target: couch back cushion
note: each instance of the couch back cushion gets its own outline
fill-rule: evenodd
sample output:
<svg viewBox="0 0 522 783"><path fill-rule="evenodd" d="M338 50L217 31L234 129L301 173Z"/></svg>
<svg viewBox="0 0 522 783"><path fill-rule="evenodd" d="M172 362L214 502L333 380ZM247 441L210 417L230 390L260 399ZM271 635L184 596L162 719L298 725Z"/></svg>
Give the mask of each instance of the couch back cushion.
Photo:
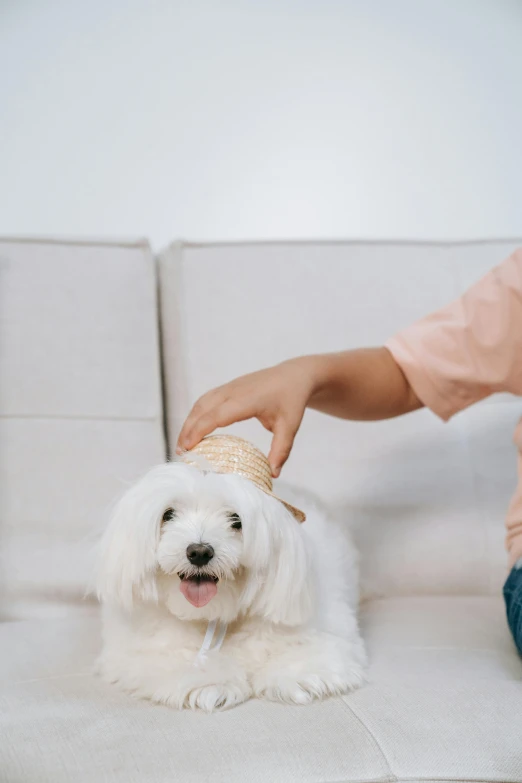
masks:
<svg viewBox="0 0 522 783"><path fill-rule="evenodd" d="M93 547L113 498L133 479L152 464L164 460L154 260L146 243L75 243L44 241L1 241L0 246L0 353L2 373L0 392L0 550L5 614L15 617L62 611L67 602L82 598L92 566Z"/></svg>
<svg viewBox="0 0 522 783"><path fill-rule="evenodd" d="M291 243L215 245L173 245L161 255L162 324L165 370L167 415L170 444L174 444L184 417L197 396L233 377L298 355L382 344L394 332L458 296L466 287L510 253L520 241L445 243ZM443 424L426 409L399 419L375 423L344 422L312 412L306 414L291 457L283 473L285 481L314 491L353 528L362 556L362 584L365 594L497 593L506 572L503 519L516 479L516 457L511 435L522 410L520 399L499 395L455 417L449 424ZM270 437L257 422L246 422L231 428L267 450Z"/></svg>

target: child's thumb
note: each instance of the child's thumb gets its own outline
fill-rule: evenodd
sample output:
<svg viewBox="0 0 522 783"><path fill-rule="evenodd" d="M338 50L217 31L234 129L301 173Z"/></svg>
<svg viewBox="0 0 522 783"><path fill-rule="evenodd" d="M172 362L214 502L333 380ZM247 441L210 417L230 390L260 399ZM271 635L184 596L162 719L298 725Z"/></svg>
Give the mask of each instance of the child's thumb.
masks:
<svg viewBox="0 0 522 783"><path fill-rule="evenodd" d="M281 469L287 460L290 454L295 436L296 431L292 429L286 424L279 424L274 429L274 434L268 459L271 469L273 478L277 478L282 470Z"/></svg>

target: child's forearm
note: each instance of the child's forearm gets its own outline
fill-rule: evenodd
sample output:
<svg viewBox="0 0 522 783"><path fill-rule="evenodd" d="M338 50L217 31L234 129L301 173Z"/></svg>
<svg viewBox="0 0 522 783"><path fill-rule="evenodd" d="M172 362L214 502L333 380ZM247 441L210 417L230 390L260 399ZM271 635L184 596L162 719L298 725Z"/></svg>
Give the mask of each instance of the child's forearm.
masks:
<svg viewBox="0 0 522 783"><path fill-rule="evenodd" d="M307 407L341 418L357 420L376 420L394 417L423 407L422 402L416 396L402 371L389 351L385 347L353 350L334 354L303 357L302 361L310 362L310 371L313 375L313 389Z"/></svg>

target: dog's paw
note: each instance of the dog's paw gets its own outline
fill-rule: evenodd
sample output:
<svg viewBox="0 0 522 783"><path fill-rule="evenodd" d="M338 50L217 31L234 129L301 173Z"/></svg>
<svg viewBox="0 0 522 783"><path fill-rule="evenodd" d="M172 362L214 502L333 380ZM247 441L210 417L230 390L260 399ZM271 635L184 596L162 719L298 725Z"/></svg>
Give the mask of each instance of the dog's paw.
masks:
<svg viewBox="0 0 522 783"><path fill-rule="evenodd" d="M225 710L233 707L247 700L250 696L250 690L244 683L236 682L234 683L227 683L207 685L192 688L182 695L181 703L179 704L180 708L186 708L194 710L201 710L208 713Z"/></svg>
<svg viewBox="0 0 522 783"><path fill-rule="evenodd" d="M268 668L258 672L254 679L253 690L257 697L289 704L303 705L319 699L342 695L362 686L366 681L366 656L362 642L356 639L354 643L337 638L329 634L319 634L308 640L308 646L300 647L298 658L293 649L289 649L280 659L274 658Z"/></svg>
<svg viewBox="0 0 522 783"><path fill-rule="evenodd" d="M313 701L333 696L340 696L363 685L365 681L365 673L363 667L356 665L348 671L341 674L325 674L278 672L262 673L256 677L254 684L255 695L259 698L296 705L306 705Z"/></svg>
<svg viewBox="0 0 522 783"><path fill-rule="evenodd" d="M258 677L255 686L255 694L258 698L296 705L303 705L308 704L314 700L324 698L325 696L343 692L339 683L337 687L334 683L326 683L321 677L314 675L302 676L297 678L283 674L276 674L266 678Z"/></svg>

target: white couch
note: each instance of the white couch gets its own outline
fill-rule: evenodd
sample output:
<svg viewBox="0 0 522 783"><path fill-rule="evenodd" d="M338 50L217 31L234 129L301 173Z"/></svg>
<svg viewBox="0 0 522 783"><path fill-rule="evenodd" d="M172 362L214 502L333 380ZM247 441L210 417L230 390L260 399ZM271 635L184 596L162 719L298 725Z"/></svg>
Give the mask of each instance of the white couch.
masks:
<svg viewBox="0 0 522 783"><path fill-rule="evenodd" d="M6 240L0 243L1 313L0 461L2 590L0 634L0 782L5 783L166 783L171 781L221 783L389 783L403 781L475 781L522 782L522 666L506 627L501 592L505 571L503 515L515 481L514 424L522 412L520 399L496 396L444 425L426 410L395 421L372 424L346 423L308 412L285 474L286 481L312 489L352 526L362 554L362 627L371 659L370 684L352 695L300 709L254 701L229 712L210 716L175 711L129 698L91 676L91 666L99 646L98 608L83 597L96 537L112 500L126 483L167 456L163 422L171 445L191 401L210 386L292 355L379 343L403 325L446 302L520 243L514 241L454 243L298 243L171 246L156 263L146 242L111 243ZM269 436L253 421L233 428L266 448Z"/></svg>

